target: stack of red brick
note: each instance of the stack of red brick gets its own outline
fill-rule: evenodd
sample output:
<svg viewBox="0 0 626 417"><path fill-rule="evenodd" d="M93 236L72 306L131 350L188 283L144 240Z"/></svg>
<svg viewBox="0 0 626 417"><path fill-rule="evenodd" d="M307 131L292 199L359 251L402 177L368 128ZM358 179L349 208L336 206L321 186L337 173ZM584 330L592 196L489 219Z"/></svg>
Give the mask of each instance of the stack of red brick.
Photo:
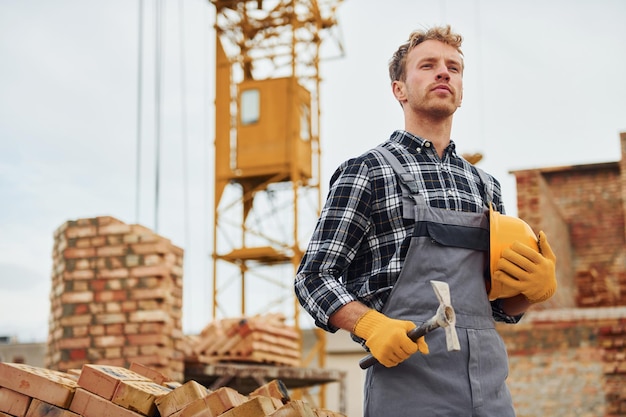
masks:
<svg viewBox="0 0 626 417"><path fill-rule="evenodd" d="M199 335L187 338L188 350L185 356L185 362L213 363L218 362L243 362L264 363L287 366L301 366L301 340L299 332L294 328L286 325L284 314L268 314L248 317L217 320L206 326Z"/></svg>
<svg viewBox="0 0 626 417"><path fill-rule="evenodd" d="M228 387L224 387L212 391L194 381L183 384L170 381L162 374L154 369L133 363L129 368L85 364L80 371L63 372L44 369L22 364L0 363L0 417L41 417L46 416L69 417L215 417L341 417L341 414L326 410L315 409L306 402L299 400L291 400L285 386L278 380L273 380L246 396Z"/></svg>
<svg viewBox="0 0 626 417"><path fill-rule="evenodd" d="M139 225L128 225L110 216L66 222L55 231L54 239L51 303L51 315L46 363L48 369L60 370L79 369L84 363L101 364L128 367L131 362L142 363L171 376L174 380L183 381L184 373L182 319L183 251L168 240Z"/></svg>

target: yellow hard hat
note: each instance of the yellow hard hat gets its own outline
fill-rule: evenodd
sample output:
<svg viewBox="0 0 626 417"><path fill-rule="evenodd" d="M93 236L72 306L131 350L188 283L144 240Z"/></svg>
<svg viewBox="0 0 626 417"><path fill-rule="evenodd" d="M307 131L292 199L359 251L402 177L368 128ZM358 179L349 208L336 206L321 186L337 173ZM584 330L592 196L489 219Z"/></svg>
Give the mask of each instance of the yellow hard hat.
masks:
<svg viewBox="0 0 626 417"><path fill-rule="evenodd" d="M503 215L498 212L490 205L489 211L490 229L490 272L492 276L495 271L496 265L503 251L511 246L513 242L518 241L534 249L539 252L538 242L537 237L530 226L521 219L511 216Z"/></svg>

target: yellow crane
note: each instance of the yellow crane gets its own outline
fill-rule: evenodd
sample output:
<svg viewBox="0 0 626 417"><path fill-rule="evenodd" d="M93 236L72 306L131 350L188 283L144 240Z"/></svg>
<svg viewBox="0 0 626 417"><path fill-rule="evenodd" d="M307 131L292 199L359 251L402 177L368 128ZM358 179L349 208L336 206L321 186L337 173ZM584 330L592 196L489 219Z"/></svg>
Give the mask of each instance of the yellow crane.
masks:
<svg viewBox="0 0 626 417"><path fill-rule="evenodd" d="M329 58L343 54L337 32L336 10L342 0L210 0L216 9L215 179L213 253L213 318L281 311L300 330L299 307L293 291L293 277L321 207L320 172L320 62L323 58L322 49L327 48ZM319 366L323 366L323 338L316 346ZM313 360L310 354L303 363Z"/></svg>

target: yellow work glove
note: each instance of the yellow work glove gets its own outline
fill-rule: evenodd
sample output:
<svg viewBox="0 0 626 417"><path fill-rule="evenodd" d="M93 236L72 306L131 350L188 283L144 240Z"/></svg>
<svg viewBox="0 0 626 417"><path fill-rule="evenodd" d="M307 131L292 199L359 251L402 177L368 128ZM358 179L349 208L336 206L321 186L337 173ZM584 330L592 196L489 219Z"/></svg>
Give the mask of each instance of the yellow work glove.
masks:
<svg viewBox="0 0 626 417"><path fill-rule="evenodd" d="M556 258L547 240L546 234L542 230L539 234L538 244L540 253L533 249L519 242L514 242L510 248L504 250L496 266L496 270L493 275L491 289L489 293L491 300L498 298L509 298L523 293L530 303L539 303L547 300L555 293L557 285L555 269Z"/></svg>
<svg viewBox="0 0 626 417"><path fill-rule="evenodd" d="M392 367L397 365L419 350L423 354L429 354L428 346L422 336L415 343L407 336L407 332L416 327L411 321L392 319L373 309L368 311L359 318L354 326L353 333L366 341L366 345L370 350L371 354L382 364L386 367Z"/></svg>

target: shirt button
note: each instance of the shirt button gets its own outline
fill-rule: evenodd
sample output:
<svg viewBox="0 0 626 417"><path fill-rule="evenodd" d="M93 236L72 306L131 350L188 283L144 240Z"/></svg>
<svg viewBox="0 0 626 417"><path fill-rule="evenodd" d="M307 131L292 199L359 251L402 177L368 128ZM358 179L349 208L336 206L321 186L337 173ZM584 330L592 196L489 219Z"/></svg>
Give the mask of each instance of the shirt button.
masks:
<svg viewBox="0 0 626 417"><path fill-rule="evenodd" d="M448 195L452 196L454 194L453 190L449 190L447 191Z"/></svg>
<svg viewBox="0 0 626 417"><path fill-rule="evenodd" d="M426 141L424 144L425 147L430 148L431 144L429 141Z"/></svg>

